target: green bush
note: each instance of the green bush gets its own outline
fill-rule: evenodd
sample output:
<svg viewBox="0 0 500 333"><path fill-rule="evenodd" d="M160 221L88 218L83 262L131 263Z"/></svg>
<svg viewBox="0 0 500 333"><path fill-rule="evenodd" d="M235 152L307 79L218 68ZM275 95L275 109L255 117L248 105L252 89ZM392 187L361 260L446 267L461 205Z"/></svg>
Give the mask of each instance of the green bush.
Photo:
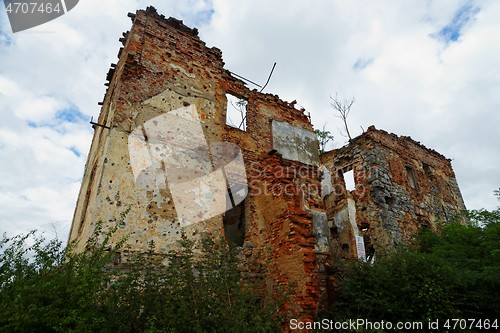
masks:
<svg viewBox="0 0 500 333"><path fill-rule="evenodd" d="M445 225L436 233L426 230L418 237L414 246L398 250L382 258L378 258L373 264L359 262L339 264L338 283L339 287L334 306L321 316L338 320L364 318L374 321L421 321L456 318L496 319L500 317L500 223L498 223L499 210L488 212L484 210L468 212L469 216L474 216L476 222L468 226L455 223Z"/></svg>
<svg viewBox="0 0 500 333"><path fill-rule="evenodd" d="M242 285L237 268L237 252L223 241L204 240L201 251L194 253L194 244L183 237L181 241L182 249L167 255L169 266L160 265L155 257L147 254L137 256L119 269L112 263L117 252L109 250L109 234L105 235L104 242L99 243L97 234L84 253L74 254L70 248L67 252L59 241L47 241L33 233L27 235L8 238L4 235L0 243L0 332L270 332L279 331L279 321L274 317L282 301L270 301L263 305L254 285Z"/></svg>

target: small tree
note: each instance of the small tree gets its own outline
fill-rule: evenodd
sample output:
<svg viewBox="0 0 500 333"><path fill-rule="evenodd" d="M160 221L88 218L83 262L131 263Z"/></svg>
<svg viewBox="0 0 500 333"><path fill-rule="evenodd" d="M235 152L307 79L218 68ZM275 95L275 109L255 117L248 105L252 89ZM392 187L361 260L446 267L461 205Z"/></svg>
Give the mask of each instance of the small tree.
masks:
<svg viewBox="0 0 500 333"><path fill-rule="evenodd" d="M314 131L317 136L319 143L319 153L321 154L325 152L325 148L328 143L329 142L334 140L334 137L329 130L328 132L325 128L326 124L324 124L321 130L317 129Z"/></svg>
<svg viewBox="0 0 500 333"><path fill-rule="evenodd" d="M346 135L351 142L352 138L349 131L347 120L347 118L350 112L352 106L355 100L353 98L349 100L345 99L341 100L336 93L335 98L331 96L330 95L331 102L330 104L334 110L339 114L335 115L342 120L344 125L344 128L346 132Z"/></svg>

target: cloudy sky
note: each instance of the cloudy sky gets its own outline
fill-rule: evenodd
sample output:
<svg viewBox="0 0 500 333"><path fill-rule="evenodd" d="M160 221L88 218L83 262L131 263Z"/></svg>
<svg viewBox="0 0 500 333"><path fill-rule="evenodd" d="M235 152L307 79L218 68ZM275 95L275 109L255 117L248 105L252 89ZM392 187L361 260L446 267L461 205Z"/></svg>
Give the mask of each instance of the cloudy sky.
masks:
<svg viewBox="0 0 500 333"><path fill-rule="evenodd" d="M359 134L370 125L413 138L451 158L468 209L494 209L499 205L492 193L500 184L500 1L444 0L318 0L306 1L284 0L174 0L170 1L106 0L82 0L75 8L62 17L40 26L13 34L4 7L0 8L0 233L17 234L37 229L67 237L93 131L88 121L99 114L98 102L103 100L105 76L121 45L118 40L132 23L126 14L153 4L161 14L182 19L188 25L199 29L201 38L210 46L216 46L222 50L227 69L260 83L264 83L274 62L278 64L267 90L287 101L295 100L309 112L316 127L326 126L335 136L333 147L342 146L347 140L339 132L341 125L329 105L330 95L356 99L349 118L351 133Z"/></svg>

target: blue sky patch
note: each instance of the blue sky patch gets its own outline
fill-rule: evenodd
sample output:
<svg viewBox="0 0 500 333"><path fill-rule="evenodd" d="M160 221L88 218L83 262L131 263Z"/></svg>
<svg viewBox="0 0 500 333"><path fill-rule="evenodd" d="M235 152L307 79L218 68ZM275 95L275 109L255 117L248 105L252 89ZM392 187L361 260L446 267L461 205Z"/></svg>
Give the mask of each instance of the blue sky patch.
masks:
<svg viewBox="0 0 500 333"><path fill-rule="evenodd" d="M214 10L211 8L206 10L198 12L195 16L193 20L194 25L197 26L209 23L211 21L212 17L214 14Z"/></svg>
<svg viewBox="0 0 500 333"><path fill-rule="evenodd" d="M27 125L32 128L36 128L40 127L40 125L33 121L27 121Z"/></svg>
<svg viewBox="0 0 500 333"><path fill-rule="evenodd" d="M81 155L81 154L76 148L72 146L72 147L69 148L70 151L74 153L73 154L77 156L78 157L82 156Z"/></svg>
<svg viewBox="0 0 500 333"><path fill-rule="evenodd" d="M78 123L85 122L88 120L86 116L75 106L71 106L71 107L57 111L54 117L49 120L37 121L30 120L26 121L27 125L32 128L43 128L41 127L49 128L61 134L65 134L66 130L63 123Z"/></svg>
<svg viewBox="0 0 500 333"><path fill-rule="evenodd" d="M56 119L72 123L77 123L83 121L84 121L88 118L76 107L72 107L65 109L61 110L56 113Z"/></svg>
<svg viewBox="0 0 500 333"><path fill-rule="evenodd" d="M462 30L469 22L473 20L475 15L480 11L480 8L475 6L470 2L468 2L457 10L454 15L450 23L443 27L437 34L433 34L433 37L437 37L442 40L447 44L451 42L456 42L460 38L462 34Z"/></svg>
<svg viewBox="0 0 500 333"><path fill-rule="evenodd" d="M10 46L14 44L14 42L12 38L7 34L2 31L0 31L0 45L9 47Z"/></svg>
<svg viewBox="0 0 500 333"><path fill-rule="evenodd" d="M364 59L358 58L356 62L353 64L352 68L355 70L361 71L373 63L373 58L368 59Z"/></svg>
<svg viewBox="0 0 500 333"><path fill-rule="evenodd" d="M28 126L34 129L43 128L48 128L60 134L66 134L66 129L62 126L53 122L47 122L41 121L43 122L37 122L29 120L25 122Z"/></svg>

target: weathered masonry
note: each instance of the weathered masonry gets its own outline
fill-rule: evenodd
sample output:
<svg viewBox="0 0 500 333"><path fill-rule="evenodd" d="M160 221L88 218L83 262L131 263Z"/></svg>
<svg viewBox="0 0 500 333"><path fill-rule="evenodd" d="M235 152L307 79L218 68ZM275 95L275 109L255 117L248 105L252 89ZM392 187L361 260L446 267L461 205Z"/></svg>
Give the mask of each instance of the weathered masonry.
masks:
<svg viewBox="0 0 500 333"><path fill-rule="evenodd" d="M204 236L223 237L241 246L246 268L245 276L265 278L267 284L274 287L294 281L297 287L293 297L295 310L306 318L314 316L321 292L317 273L319 252L329 250L325 242L322 248L315 238L314 228L326 230L326 216L320 194L321 174L319 170L318 143L309 119L304 112L272 95L248 89L242 81L225 71L220 49L207 47L199 38L196 29L191 29L178 20L159 15L153 7L130 15L133 22L131 30L123 35L118 64L112 66L107 77L109 84L97 123L69 238L77 241L77 250L82 250L99 220L106 226L119 225L114 242L129 234L127 244L132 251L144 251L152 240L160 253L172 250L184 229L187 236L196 239ZM263 264L267 263L272 276L265 276ZM213 202L205 200L207 196L213 196ZM236 110L236 117L226 114ZM244 160L244 170L237 165Z"/></svg>
<svg viewBox="0 0 500 333"><path fill-rule="evenodd" d="M94 124L94 134L76 207L70 234L78 251L82 251L99 222L106 228L119 226L112 239L115 243L127 236L128 251L145 252L153 241L158 254L165 253L175 248L182 232L192 239L223 237L240 247L242 274L245 278L261 279L267 290L295 283L289 310L301 319L313 318L326 298L328 287L325 264L338 257L353 258L365 252L372 256L403 242L423 226L432 228L436 220L448 221L464 206L449 160L408 138L400 137L372 128L340 149L318 156L318 143L309 118L292 103L284 102L274 95L251 90L238 78L225 69L220 49L207 47L199 38L197 31L186 26L181 21L159 15L152 6L129 15L133 22L131 30L120 39L123 45L118 54L119 62L111 66L107 76L108 83L99 118ZM349 191L344 190L349 169L354 171L354 187Z"/></svg>
<svg viewBox="0 0 500 333"><path fill-rule="evenodd" d="M355 138L346 146L326 153L321 156L321 162L326 168L325 178L330 185L323 192L329 222L332 250L337 256L349 258L366 256L369 260L375 256L406 242L422 228L435 228L437 222L447 223L454 219L465 207L450 161L440 154L407 137L390 134L382 130L378 130L371 126L366 132Z"/></svg>

